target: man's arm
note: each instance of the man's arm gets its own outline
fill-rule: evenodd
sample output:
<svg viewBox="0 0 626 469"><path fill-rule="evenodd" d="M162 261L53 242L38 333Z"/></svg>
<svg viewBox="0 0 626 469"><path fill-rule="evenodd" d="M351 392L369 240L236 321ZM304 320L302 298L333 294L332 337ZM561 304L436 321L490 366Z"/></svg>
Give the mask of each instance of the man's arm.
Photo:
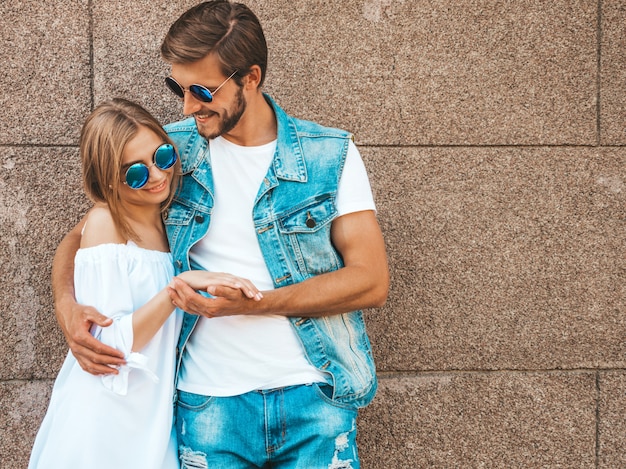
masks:
<svg viewBox="0 0 626 469"><path fill-rule="evenodd" d="M183 283L176 280L173 284L176 289L169 289L173 303L185 311L210 317L244 314L281 314L286 316L313 317L344 313L365 308L382 306L387 298L389 286L389 276L385 246L381 231L373 211L359 211L342 216L333 221L331 232L332 242L343 258L345 266L339 270L310 278L303 282L263 293L263 300L253 301L236 292L231 291L209 290L217 298L204 298Z"/></svg>
<svg viewBox="0 0 626 469"><path fill-rule="evenodd" d="M85 218L66 235L57 248L52 266L52 287L53 291L56 317L71 350L81 367L86 371L94 375L118 373L112 366L117 366L125 363L121 352L100 342L91 335L90 330L93 323L103 327L111 325L111 319L101 314L92 307L81 305L76 302L73 279L74 271L74 257L80 246L81 232Z"/></svg>

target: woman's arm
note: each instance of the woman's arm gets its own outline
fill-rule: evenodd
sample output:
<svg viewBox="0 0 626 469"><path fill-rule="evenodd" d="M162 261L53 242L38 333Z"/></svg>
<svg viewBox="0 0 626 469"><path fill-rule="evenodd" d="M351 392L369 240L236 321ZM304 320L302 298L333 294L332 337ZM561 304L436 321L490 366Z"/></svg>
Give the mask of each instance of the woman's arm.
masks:
<svg viewBox="0 0 626 469"><path fill-rule="evenodd" d="M109 243L114 244L125 244L125 240L119 233L107 207L97 205L87 215L62 241L56 255L53 270L53 288L59 292L57 309L60 323L72 347L72 352L80 356L81 367L92 374L102 374L117 373L110 367L123 364L124 352L102 342L91 335L90 329L93 324L106 327L113 323L112 319L99 313L95 308L78 304L75 299L74 282L74 258L79 247L87 248ZM141 350L157 332L175 308L165 288L144 305L132 313L133 352ZM218 287L231 290L238 290L249 299L260 298L260 293L250 281L224 273L214 273L202 271L189 271L178 277L195 290L205 290ZM110 304L105 298L101 298L101 307ZM121 291L103 295L109 298L113 295L121 295ZM111 271L108 275L118 276L123 273ZM103 290L94 293L95 297L102 296ZM105 336L116 337L113 332Z"/></svg>
<svg viewBox="0 0 626 469"><path fill-rule="evenodd" d="M52 266L52 285L56 317L71 350L81 367L86 371L94 375L111 374L117 374L115 367L125 363L121 352L100 342L91 335L90 330L93 324L103 327L111 325L111 319L101 314L93 307L78 304L75 299L74 282L74 259L81 242L81 234L87 215L63 238L56 251Z"/></svg>
<svg viewBox="0 0 626 469"><path fill-rule="evenodd" d="M163 289L146 304L134 312L132 321L133 329L133 351L140 351L151 339L164 323L175 308L166 289ZM177 277L195 290L208 290L217 287L236 290L250 299L258 301L263 297L255 286L248 280L224 273L217 273L202 271L186 271Z"/></svg>

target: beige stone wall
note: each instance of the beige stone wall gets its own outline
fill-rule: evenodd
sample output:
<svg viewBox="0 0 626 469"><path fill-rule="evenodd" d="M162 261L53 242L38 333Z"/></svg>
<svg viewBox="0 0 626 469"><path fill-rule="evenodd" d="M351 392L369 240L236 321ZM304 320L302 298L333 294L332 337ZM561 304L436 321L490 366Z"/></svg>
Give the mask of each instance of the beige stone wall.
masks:
<svg viewBox="0 0 626 469"><path fill-rule="evenodd" d="M266 88L289 113L353 131L370 173L388 249L393 281L389 301L383 309L366 313L379 370L380 390L375 402L362 412L359 429L363 468L551 467L602 468L626 467L626 147L626 2L622 0L254 0L249 3L264 23L271 53ZM180 117L180 107L161 83L168 70L158 57L158 46L168 26L193 0L24 0L0 2L0 275L4 292L0 296L0 468L23 468L66 347L53 315L49 285L50 265L56 244L88 206L80 187L77 138L83 120L97 102L118 95L138 100L165 122Z"/></svg>

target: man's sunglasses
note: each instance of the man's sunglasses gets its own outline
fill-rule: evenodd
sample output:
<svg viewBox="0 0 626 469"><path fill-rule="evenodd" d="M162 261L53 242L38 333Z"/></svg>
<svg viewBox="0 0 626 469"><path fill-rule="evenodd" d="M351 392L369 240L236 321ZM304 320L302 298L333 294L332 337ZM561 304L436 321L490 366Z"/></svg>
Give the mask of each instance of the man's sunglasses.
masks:
<svg viewBox="0 0 626 469"><path fill-rule="evenodd" d="M150 167L155 165L161 170L166 170L172 167L176 162L178 157L174 147L170 144L165 143L159 146L154 153L153 158L153 164L149 167L142 163L137 163L133 164L126 170L125 177L125 182L131 189L140 189L148 182L150 175Z"/></svg>
<svg viewBox="0 0 626 469"><path fill-rule="evenodd" d="M184 95L185 91L189 91L194 98L200 101L207 103L212 102L214 95L223 86L239 71L237 69L212 92L204 86L197 84L191 84L187 90L179 84L173 77L166 77L165 81L169 89L180 98L184 100Z"/></svg>

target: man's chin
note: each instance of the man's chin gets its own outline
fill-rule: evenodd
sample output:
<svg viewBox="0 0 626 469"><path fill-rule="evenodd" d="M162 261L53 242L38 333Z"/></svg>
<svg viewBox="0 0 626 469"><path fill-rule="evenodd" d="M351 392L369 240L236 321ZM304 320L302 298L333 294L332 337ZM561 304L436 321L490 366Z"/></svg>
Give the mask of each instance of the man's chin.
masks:
<svg viewBox="0 0 626 469"><path fill-rule="evenodd" d="M217 130L211 127L203 122L198 122L198 120L196 117L195 121L198 132L201 136L208 140L213 139L217 137L222 133Z"/></svg>

